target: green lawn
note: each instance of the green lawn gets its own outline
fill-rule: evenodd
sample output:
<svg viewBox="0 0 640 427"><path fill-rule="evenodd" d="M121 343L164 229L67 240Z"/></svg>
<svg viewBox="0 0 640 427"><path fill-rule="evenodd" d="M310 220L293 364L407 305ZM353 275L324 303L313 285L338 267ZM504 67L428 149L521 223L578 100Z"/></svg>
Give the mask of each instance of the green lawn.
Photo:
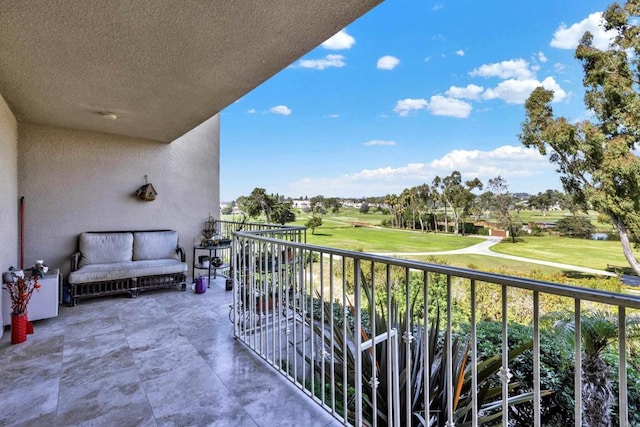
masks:
<svg viewBox="0 0 640 427"><path fill-rule="evenodd" d="M527 274L533 271L550 274L562 273L562 269L535 264L481 255L438 255L434 257L408 257L420 261L428 262L443 263L451 266L471 269L483 271L498 272L505 274Z"/></svg>
<svg viewBox="0 0 640 427"><path fill-rule="evenodd" d="M323 225L317 229L314 236L308 229L307 236L307 243L349 250L362 250L366 252L421 252L444 251L464 248L478 243L479 239L457 236L445 235L376 228L346 226L340 223L336 224L323 218Z"/></svg>
<svg viewBox="0 0 640 427"><path fill-rule="evenodd" d="M362 214L356 209L342 209L335 214L328 213L322 216L323 225L316 229L316 235L307 230L307 242L311 244L350 250L381 253L426 252L454 250L470 246L478 242L476 238L381 228L377 226L388 217L379 213ZM491 247L495 252L604 270L609 265L628 266L619 242L576 239L554 236L532 237L528 235L515 244L505 242ZM465 267L473 266L480 270L524 272L533 270L552 273L560 270L533 264L477 255L445 255L436 257L452 266ZM527 221L555 221L568 213L560 211L553 211L544 216L535 211L526 211ZM308 215L298 211L296 225L303 225L308 220ZM354 223L368 226L354 227ZM590 217L595 221L595 215L591 213Z"/></svg>
<svg viewBox="0 0 640 427"><path fill-rule="evenodd" d="M627 262L622 252L620 242L577 239L554 236L533 237L529 236L514 244L505 242L497 244L491 248L495 252L524 257L557 262L598 269L606 269L608 264L626 266Z"/></svg>

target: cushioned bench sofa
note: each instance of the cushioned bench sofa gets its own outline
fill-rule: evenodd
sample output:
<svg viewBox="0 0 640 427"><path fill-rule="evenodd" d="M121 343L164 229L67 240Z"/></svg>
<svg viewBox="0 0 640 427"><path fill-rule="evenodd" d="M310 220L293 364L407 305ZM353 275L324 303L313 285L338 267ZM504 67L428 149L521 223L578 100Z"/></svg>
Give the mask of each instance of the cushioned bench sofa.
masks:
<svg viewBox="0 0 640 427"><path fill-rule="evenodd" d="M187 267L184 250L178 245L178 232L171 230L150 230L144 231L84 232L78 236L78 251L71 255L71 271L68 277L71 304L76 305L79 299L123 293L136 297L139 292L144 290L178 286L182 290L186 290L186 277Z"/></svg>

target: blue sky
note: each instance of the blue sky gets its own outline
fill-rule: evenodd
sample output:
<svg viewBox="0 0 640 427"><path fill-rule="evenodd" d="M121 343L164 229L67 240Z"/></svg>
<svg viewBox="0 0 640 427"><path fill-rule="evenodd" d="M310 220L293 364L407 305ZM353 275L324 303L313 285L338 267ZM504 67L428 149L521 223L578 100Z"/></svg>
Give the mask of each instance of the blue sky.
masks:
<svg viewBox="0 0 640 427"><path fill-rule="evenodd" d="M573 52L584 30L595 34L595 44L605 48L609 36L598 26L600 14L610 3L592 0L541 0L533 2L505 1L478 2L472 1L385 0L385 2L221 112L220 177L221 201L231 201L257 187L295 198L318 195L344 197L385 196L459 170L465 180L479 177L484 183L499 175L506 179L512 192L537 192L560 187L558 175L547 159L521 145L518 136L524 116L524 100L540 84L556 92L554 112L574 120L589 118L583 104L582 69Z"/></svg>

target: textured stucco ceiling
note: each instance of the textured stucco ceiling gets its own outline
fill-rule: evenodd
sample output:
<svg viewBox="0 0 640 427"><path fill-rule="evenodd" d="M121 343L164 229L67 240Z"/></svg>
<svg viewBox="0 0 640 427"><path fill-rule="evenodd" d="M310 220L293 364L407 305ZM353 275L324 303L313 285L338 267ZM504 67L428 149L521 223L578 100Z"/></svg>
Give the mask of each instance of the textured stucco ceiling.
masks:
<svg viewBox="0 0 640 427"><path fill-rule="evenodd" d="M201 0L2 0L0 7L0 92L19 121L132 136L167 142L172 141L220 111L384 0ZM112 120L99 115L106 111L115 113L118 119Z"/></svg>

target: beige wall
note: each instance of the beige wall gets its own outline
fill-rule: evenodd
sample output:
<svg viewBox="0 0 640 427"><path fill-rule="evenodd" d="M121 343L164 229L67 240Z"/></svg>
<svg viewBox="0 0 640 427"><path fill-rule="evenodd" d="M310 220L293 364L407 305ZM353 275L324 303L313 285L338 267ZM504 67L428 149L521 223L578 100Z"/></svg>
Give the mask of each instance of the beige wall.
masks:
<svg viewBox="0 0 640 427"><path fill-rule="evenodd" d="M6 271L10 266L19 267L19 250L18 193L18 160L17 137L17 124L14 116L0 94L0 271Z"/></svg>
<svg viewBox="0 0 640 427"><path fill-rule="evenodd" d="M69 272L69 256L76 248L78 234L83 231L151 229L174 229L179 231L180 243L186 250L190 262L193 242L209 214L219 217L219 116L216 115L182 137L169 144L105 134L20 123L18 127L18 184L19 195L25 197L25 266L31 265L37 259L44 259L47 265L61 268L65 275ZM133 196L137 188L144 184L145 174L158 192L157 200L150 202L139 201Z"/></svg>

